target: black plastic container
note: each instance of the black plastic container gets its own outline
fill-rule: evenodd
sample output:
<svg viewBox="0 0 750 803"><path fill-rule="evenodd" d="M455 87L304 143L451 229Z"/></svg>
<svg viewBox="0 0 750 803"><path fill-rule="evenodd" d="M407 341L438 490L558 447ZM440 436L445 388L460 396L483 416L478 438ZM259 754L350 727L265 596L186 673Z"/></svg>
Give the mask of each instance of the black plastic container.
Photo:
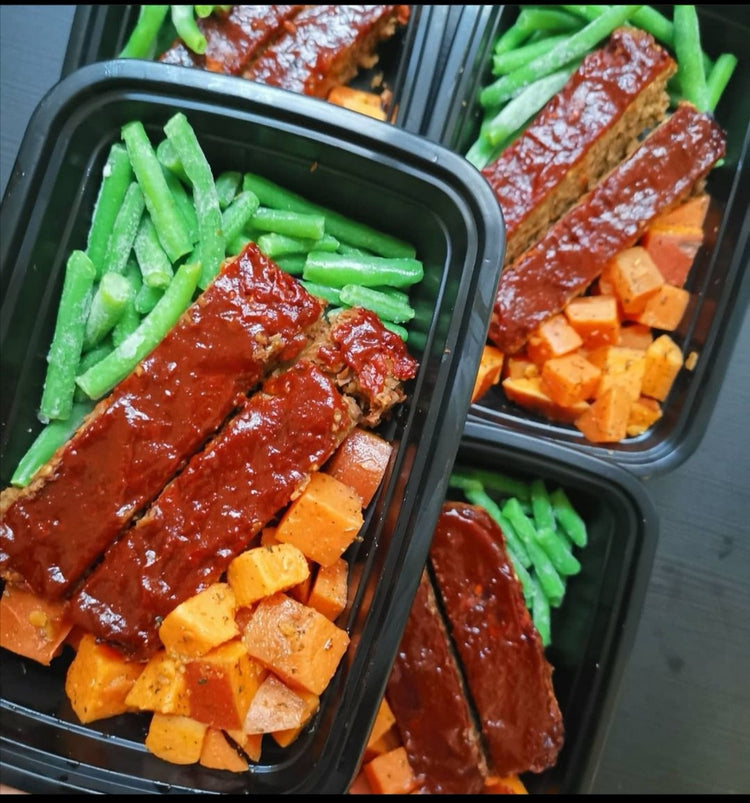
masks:
<svg viewBox="0 0 750 803"><path fill-rule="evenodd" d="M706 189L714 200L707 219L707 235L685 286L691 293L691 300L679 328L672 335L686 359L693 351L699 356L695 370L681 370L663 407L663 417L644 434L618 443L592 444L573 426L554 424L509 402L498 385L471 407L470 417L572 447L616 462L641 477L663 473L685 461L696 449L705 432L750 296L750 157L750 57L746 46L750 35L750 14L747 6L702 5L698 7L703 48L712 57L729 50L740 60L716 111L716 118L727 133L727 152L722 164L710 173ZM441 78L432 89L431 113L419 132L463 155L478 136L482 115L478 100L479 90L491 80L491 55L495 38L510 26L518 15L519 5L464 6L451 32L437 29L428 36L433 39L449 39L453 46L446 56ZM660 7L670 17L672 7Z"/></svg>
<svg viewBox="0 0 750 803"><path fill-rule="evenodd" d="M568 578L562 606L552 610L551 627L552 641L545 654L552 665L554 690L564 719L565 741L555 766L540 774L528 773L521 777L529 793L590 793L619 689L620 679L630 653L649 580L658 534L657 514L643 483L623 468L586 454L521 433L506 431L485 422L468 421L456 459L456 466L496 471L526 482L541 478L549 491L561 486L587 525L588 542L585 548L574 550L582 565L581 573ZM447 498L466 501L460 492L450 488Z"/></svg>
<svg viewBox="0 0 750 803"><path fill-rule="evenodd" d="M255 171L310 199L414 243L426 274L410 298L418 313L410 328L409 348L421 364L406 401L381 431L397 445L380 493L367 510L362 542L346 553L351 569L349 604L338 623L348 630L352 642L311 726L285 751L267 744L261 763L241 775L165 763L147 752L143 744L148 720L132 713L82 726L70 709L62 686L69 652L47 668L4 651L1 664L0 738L3 781L33 791L283 793L335 793L347 790L371 725L426 555L462 430L487 328L504 242L503 221L487 185L461 157L389 124L366 118L341 108L251 82L140 61L120 60L90 65L72 73L45 96L30 121L0 209L2 398L2 487L7 486L13 469L41 426L36 416L67 255L84 244L105 158L125 121L139 118L156 141L166 120L179 110L187 115L215 172L227 169Z"/></svg>
<svg viewBox="0 0 750 803"><path fill-rule="evenodd" d="M397 30L394 36L377 47L378 60L373 67L361 70L349 85L367 91L372 91L374 86L386 86L392 94L386 110L389 120L399 127L418 133L425 113L424 101L435 76L440 73L439 64L442 52L434 47L431 32L443 28L446 10L451 7L413 5L407 25ZM114 59L118 57L136 23L140 7L136 5L81 5L76 7L69 43L62 69L63 77L84 65ZM238 82L246 79L234 78Z"/></svg>

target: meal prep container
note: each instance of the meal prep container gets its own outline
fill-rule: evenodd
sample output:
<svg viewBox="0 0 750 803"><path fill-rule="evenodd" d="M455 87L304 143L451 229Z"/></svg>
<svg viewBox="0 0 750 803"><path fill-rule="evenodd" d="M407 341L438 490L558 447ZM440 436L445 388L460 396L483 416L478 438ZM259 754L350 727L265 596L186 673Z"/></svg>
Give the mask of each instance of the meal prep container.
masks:
<svg viewBox="0 0 750 803"><path fill-rule="evenodd" d="M380 43L377 48L378 60L371 68L361 70L349 85L364 91L373 91L373 86L386 85L392 92L392 98L387 110L388 118L399 127L418 133L425 114L424 102L435 75L440 74L439 61L442 52L437 50L428 34L444 27L446 9L451 7L412 5L409 22L398 29L393 37ZM139 5L81 5L76 7L70 38L62 69L63 77L84 65L117 58L125 45L138 17ZM247 80L235 76L234 81L241 82Z"/></svg>
<svg viewBox="0 0 750 803"><path fill-rule="evenodd" d="M521 777L529 793L590 793L619 691L620 679L630 653L652 567L658 532L657 514L643 483L628 471L612 463L523 433L507 431L486 422L468 421L456 459L456 466L496 471L527 482L540 477L549 491L561 486L587 526L588 544L574 551L582 566L580 573L568 578L562 607L551 611L551 645L544 651L553 668L553 684L563 718L565 741L555 766L540 774L526 773ZM448 498L466 501L459 491L449 489Z"/></svg>
<svg viewBox="0 0 750 803"><path fill-rule="evenodd" d="M425 279L411 291L417 315L410 325L409 348L420 364L418 375L408 386L408 399L379 431L396 445L378 496L367 510L361 542L345 553L352 566L348 607L337 623L346 628L352 641L311 725L286 750L266 743L261 762L242 775L166 763L147 752L144 743L148 718L133 713L81 726L66 700L63 685L70 650L48 668L4 651L1 663L0 746L3 781L34 791L283 793L339 793L348 789L367 738L427 552L463 428L487 328L505 238L502 218L486 183L460 156L398 128L332 105L247 81L141 61L118 60L81 67L52 89L37 107L26 132L0 210L2 228L0 290L3 301L0 334L3 381L0 448L3 488L41 426L36 416L67 256L85 242L105 158L127 120L142 120L154 143L163 135L162 126L177 110L186 113L215 173L228 169L258 172L305 197L413 243L425 268Z"/></svg>
<svg viewBox="0 0 750 803"><path fill-rule="evenodd" d="M748 164L750 143L750 56L746 45L750 37L750 9L746 6L698 6L703 48L713 57L729 50L740 60L715 113L727 136L727 152L722 164L710 172L707 188L714 202L707 218L710 229L685 286L693 295L678 330L672 335L686 357L694 351L699 358L693 371L682 368L663 407L663 417L643 435L617 443L591 444L573 425L555 425L507 401L499 385L471 407L469 417L572 447L617 463L639 476L661 474L678 466L694 452L705 432L750 296L750 168ZM495 38L512 24L520 10L517 5L483 6L463 6L450 29L435 29L429 36L439 49L447 48L440 80L431 89L431 115L421 124L420 133L463 155L478 136L482 116L478 96L481 88L491 81L491 55Z"/></svg>

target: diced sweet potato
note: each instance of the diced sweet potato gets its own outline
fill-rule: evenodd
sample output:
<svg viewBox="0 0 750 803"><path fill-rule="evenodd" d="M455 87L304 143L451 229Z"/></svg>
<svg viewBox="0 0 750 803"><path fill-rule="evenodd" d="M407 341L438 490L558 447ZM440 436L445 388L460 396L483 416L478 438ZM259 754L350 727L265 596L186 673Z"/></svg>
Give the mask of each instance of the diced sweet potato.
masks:
<svg viewBox="0 0 750 803"><path fill-rule="evenodd" d="M159 629L159 636L167 651L172 654L186 658L191 658L204 654L214 647L239 635L239 629L234 620L236 605L234 592L228 583L217 582L180 604L165 617Z"/></svg>
<svg viewBox="0 0 750 803"><path fill-rule="evenodd" d="M363 769L369 784L375 794L409 794L417 785L417 781L410 766L406 750L402 745L393 750L380 755L363 765Z"/></svg>
<svg viewBox="0 0 750 803"><path fill-rule="evenodd" d="M297 689L295 693L303 701L304 707L299 726L272 732L271 737L282 747L287 747L296 739L317 711L319 707L319 696L301 689Z"/></svg>
<svg viewBox="0 0 750 803"><path fill-rule="evenodd" d="M651 227L666 229L677 227L693 228L702 230L710 203L710 194L703 192L688 199L676 207L657 216L651 223Z"/></svg>
<svg viewBox="0 0 750 803"><path fill-rule="evenodd" d="M657 266L643 246L634 246L619 253L606 267L607 278L611 282L614 292L626 313L630 314L639 312L650 297L654 295L665 281Z"/></svg>
<svg viewBox="0 0 750 803"><path fill-rule="evenodd" d="M576 352L558 357L552 358L544 363L541 374L542 381L541 387L554 402L560 406L569 408L576 404L589 399L593 396L599 384L602 373L601 369Z"/></svg>
<svg viewBox="0 0 750 803"><path fill-rule="evenodd" d="M280 591L285 591L307 579L310 573L308 562L304 554L294 544L280 543L275 545L261 546L249 549L240 554L231 561L227 569L227 580L234 593L237 607L250 605L264 597Z"/></svg>
<svg viewBox="0 0 750 803"><path fill-rule="evenodd" d="M226 735L234 742L251 761L258 762L261 756L263 738L263 734L246 734L240 729L232 729L226 731Z"/></svg>
<svg viewBox="0 0 750 803"><path fill-rule="evenodd" d="M616 344L619 338L620 320L617 300L614 295L601 294L597 295L582 296L572 299L566 306L564 313L568 321L582 339L585 348L595 348L603 345Z"/></svg>
<svg viewBox="0 0 750 803"><path fill-rule="evenodd" d="M645 353L645 367L642 385L642 394L661 401L666 399L683 364L683 357L679 348L669 335L663 334L654 340Z"/></svg>
<svg viewBox="0 0 750 803"><path fill-rule="evenodd" d="M504 362L502 377L503 379L510 378L527 378L541 375L539 366L526 355L525 349L513 355L508 355Z"/></svg>
<svg viewBox="0 0 750 803"><path fill-rule="evenodd" d="M204 655L188 662L185 666L186 684L190 691L189 698L190 705L189 716L218 729L234 729L241 728L252 700L268 673L262 665L250 657L244 644L239 638L220 645Z"/></svg>
<svg viewBox="0 0 750 803"><path fill-rule="evenodd" d="M362 508L367 507L381 483L393 450L392 444L382 437L371 431L358 426L351 432L324 466L324 471L354 489L360 497Z"/></svg>
<svg viewBox="0 0 750 803"><path fill-rule="evenodd" d="M639 350L644 352L653 341L653 335L649 326L642 324L631 322L624 322L620 329L620 335L617 345L623 347Z"/></svg>
<svg viewBox="0 0 750 803"><path fill-rule="evenodd" d="M624 388L627 392L631 401L635 401L641 394L641 388L645 365L645 352L620 346L606 346L589 352L588 360L601 370L601 377L595 396L600 397L611 387L616 384Z"/></svg>
<svg viewBox="0 0 750 803"><path fill-rule="evenodd" d="M151 657L129 691L125 701L131 708L156 712L188 716L190 712L189 694L183 665L180 659L174 657L161 650Z"/></svg>
<svg viewBox="0 0 750 803"><path fill-rule="evenodd" d="M668 284L664 284L655 295L648 300L642 310L635 316L635 320L644 325L664 331L673 331L677 329L684 315L690 299L690 293L682 287L678 287Z"/></svg>
<svg viewBox="0 0 750 803"><path fill-rule="evenodd" d="M361 769L348 789L348 794L357 795L357 794L366 795L370 795L374 794L363 769Z"/></svg>
<svg viewBox="0 0 750 803"><path fill-rule="evenodd" d="M356 537L363 524L361 500L352 487L333 476L323 472L315 472L303 492L291 504L282 517L276 529L276 537L280 542L294 544L310 559L324 566L334 564Z"/></svg>
<svg viewBox="0 0 750 803"><path fill-rule="evenodd" d="M486 343L482 352L480 363L471 398L471 403L475 402L487 393L491 387L499 382L502 374L504 359L504 354L497 348Z"/></svg>
<svg viewBox="0 0 750 803"><path fill-rule="evenodd" d="M163 760L176 764L184 765L196 763L200 760L204 740L208 726L188 717L170 714L155 713L152 717L148 732L145 741L145 745L150 752Z"/></svg>
<svg viewBox="0 0 750 803"><path fill-rule="evenodd" d="M381 701L369 735L367 745L368 747L378 741L388 732L393 728L396 722L395 717L387 701L384 696Z"/></svg>
<svg viewBox="0 0 750 803"><path fill-rule="evenodd" d="M701 228L696 229L683 227L663 229L651 227L643 235L640 242L656 265L666 282L677 287L683 287L689 274L703 240L703 232Z"/></svg>
<svg viewBox="0 0 750 803"><path fill-rule="evenodd" d="M242 727L243 732L250 734L255 733L264 734L276 731L297 729L302 726L303 721L308 711L308 707L305 701L296 690L291 688L273 674L268 674L255 693L247 711Z"/></svg>
<svg viewBox="0 0 750 803"><path fill-rule="evenodd" d="M223 731L208 726L205 734L198 762L203 766L213 769L224 770L232 772L244 772L248 770L248 764L247 759L242 757L238 752L235 746L228 741Z"/></svg>
<svg viewBox="0 0 750 803"><path fill-rule="evenodd" d="M333 87L328 94L328 101L343 107L380 120L386 120L386 113L382 105L381 95L375 93L343 85Z"/></svg>
<svg viewBox="0 0 750 803"><path fill-rule="evenodd" d="M66 673L65 684L65 692L76 715L83 724L124 713L131 710L126 703L128 693L143 669L143 663L130 662L119 652L107 644L97 642L91 634L85 634L81 639L78 650Z"/></svg>
<svg viewBox="0 0 750 803"><path fill-rule="evenodd" d="M486 779L484 793L486 794L528 794L527 790L520 778L516 775L508 775L506 776L491 776Z"/></svg>
<svg viewBox="0 0 750 803"><path fill-rule="evenodd" d="M550 358L561 356L571 352L583 345L583 339L570 324L563 313L559 313L552 316L542 323L530 336L526 344L526 353L529 358L540 367Z"/></svg>
<svg viewBox="0 0 750 803"><path fill-rule="evenodd" d="M347 599L349 566L343 558L339 558L332 566L323 566L319 567L306 602L309 606L314 608L333 622L346 607Z"/></svg>
<svg viewBox="0 0 750 803"><path fill-rule="evenodd" d="M45 601L32 592L6 582L0 601L0 645L12 652L46 665L61 652L62 646L71 630L71 625L64 613L65 603L61 601Z"/></svg>
<svg viewBox="0 0 750 803"><path fill-rule="evenodd" d="M552 420L567 423L571 423L588 408L588 402L579 402L569 408L563 407L555 403L544 391L541 386L541 376L534 377L506 378L501 384L508 399L522 407Z"/></svg>
<svg viewBox="0 0 750 803"><path fill-rule="evenodd" d="M630 410L627 427L627 436L634 437L641 434L649 429L662 415L662 411L659 402L654 399L644 396L642 396L632 404Z"/></svg>
<svg viewBox="0 0 750 803"><path fill-rule="evenodd" d="M363 760L368 761L377 756L390 751L402 744L396 729L385 732L379 739L373 741L369 740L363 753Z"/></svg>
<svg viewBox="0 0 750 803"><path fill-rule="evenodd" d="M581 431L588 441L595 443L618 442L626 438L629 413L632 402L628 391L623 385L613 384L600 396L594 401L584 413L575 420L575 426Z"/></svg>
<svg viewBox="0 0 750 803"><path fill-rule="evenodd" d="M316 610L280 593L260 601L254 610L241 637L251 655L291 686L304 689L319 695L325 690L349 644L348 634Z"/></svg>

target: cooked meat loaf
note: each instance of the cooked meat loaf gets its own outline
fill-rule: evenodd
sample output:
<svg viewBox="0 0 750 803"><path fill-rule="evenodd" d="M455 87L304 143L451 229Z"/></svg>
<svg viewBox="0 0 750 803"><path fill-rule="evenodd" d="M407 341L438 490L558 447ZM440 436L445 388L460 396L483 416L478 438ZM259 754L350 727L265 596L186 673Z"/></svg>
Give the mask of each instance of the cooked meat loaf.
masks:
<svg viewBox="0 0 750 803"><path fill-rule="evenodd" d="M621 251L634 245L656 215L672 208L702 186L708 173L725 152L726 136L711 115L698 112L691 104L683 103L667 119L654 129L630 156L616 167L553 225L538 242L519 256L501 275L488 334L490 342L506 354L516 353L535 329L551 315L561 312L569 301L584 292L599 275L608 262Z"/></svg>
<svg viewBox="0 0 750 803"><path fill-rule="evenodd" d="M242 254L225 263L220 273L164 339L92 412L74 435L25 488L6 488L0 497L0 567L5 575L22 577L34 591L48 598L58 598L69 591L140 510L144 509L223 422L242 397L274 367L297 356L307 342L306 331L321 317L323 305L293 278L279 269L251 242Z"/></svg>
<svg viewBox="0 0 750 803"><path fill-rule="evenodd" d="M676 62L647 32L624 26L614 31L606 44L588 55L566 85L544 108L523 133L495 161L482 170L501 206L506 226L506 249L505 264L509 265L573 204L637 145L639 136L663 119L670 102L665 85L676 69Z"/></svg>

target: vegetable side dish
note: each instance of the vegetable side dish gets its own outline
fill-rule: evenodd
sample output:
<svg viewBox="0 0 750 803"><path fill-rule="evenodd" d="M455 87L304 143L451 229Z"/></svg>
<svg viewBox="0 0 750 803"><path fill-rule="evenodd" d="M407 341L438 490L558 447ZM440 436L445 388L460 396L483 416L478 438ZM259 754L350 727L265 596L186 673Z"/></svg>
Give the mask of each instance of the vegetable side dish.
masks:
<svg viewBox="0 0 750 803"><path fill-rule="evenodd" d="M417 361L408 353L409 289L424 273L412 245L306 200L253 173L213 173L187 116L178 112L163 125L165 138L154 145L140 120L126 122L106 161L85 247L69 256L39 413L46 424L0 496L0 568L5 582L1 602L0 645L48 666L66 648L75 652L66 674L65 692L78 719L85 723L127 712L151 712L146 747L166 761L240 771L259 759L264 733L285 747L311 718L348 645L348 633L334 623L347 602L348 566L342 555L357 537L390 460L392 445L373 431L406 397L406 383L416 375Z"/></svg>
<svg viewBox="0 0 750 803"><path fill-rule="evenodd" d="M491 322L482 384L477 386L475 401L497 382L511 401L551 420L574 425L591 443L611 443L641 434L657 421L685 357L671 335L678 329L691 296L684 286L692 261L703 242L711 199L705 191L708 174L725 155L726 135L712 114L737 62L733 54L723 54L713 63L702 53L695 6L675 6L673 22L649 6L556 6L521 9L515 22L497 38L493 51L493 81L482 89L479 100L485 114L480 135L467 154L491 185L506 219L508 248Z"/></svg>

